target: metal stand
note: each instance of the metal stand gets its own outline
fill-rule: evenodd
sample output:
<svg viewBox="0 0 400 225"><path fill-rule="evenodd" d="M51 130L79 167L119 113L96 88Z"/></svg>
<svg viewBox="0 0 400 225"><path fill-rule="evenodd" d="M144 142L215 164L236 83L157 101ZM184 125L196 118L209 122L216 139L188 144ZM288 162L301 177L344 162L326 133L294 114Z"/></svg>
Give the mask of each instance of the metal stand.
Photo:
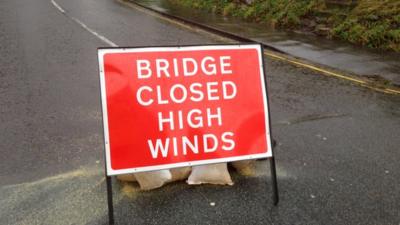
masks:
<svg viewBox="0 0 400 225"><path fill-rule="evenodd" d="M276 167L275 162L274 153L274 149L277 143L275 139L273 139L271 124L271 116L269 106L268 108L268 125L270 129L270 135L272 143L271 149L272 153L272 157L269 158L270 164L271 177L272 181L273 196L274 206L278 205L279 201L279 197L277 179ZM263 45L260 44L261 49L262 65L263 72L264 76L264 81L266 96L268 107L270 104L268 91L267 84L267 79L265 71L265 62Z"/></svg>
<svg viewBox="0 0 400 225"><path fill-rule="evenodd" d="M279 201L279 195L278 191L277 176L276 171L275 158L273 157L272 156L269 160L270 163L272 184L273 196L273 201L275 206L278 205Z"/></svg>
<svg viewBox="0 0 400 225"><path fill-rule="evenodd" d="M106 175L107 194L108 207L109 225L114 225L114 213L113 204L112 187L112 177Z"/></svg>

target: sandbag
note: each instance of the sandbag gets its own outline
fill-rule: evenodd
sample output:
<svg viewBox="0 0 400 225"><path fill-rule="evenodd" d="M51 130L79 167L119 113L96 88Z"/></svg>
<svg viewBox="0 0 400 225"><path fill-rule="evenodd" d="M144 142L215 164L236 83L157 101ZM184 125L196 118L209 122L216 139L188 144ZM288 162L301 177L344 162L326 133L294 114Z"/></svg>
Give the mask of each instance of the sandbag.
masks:
<svg viewBox="0 0 400 225"><path fill-rule="evenodd" d="M188 185L195 185L208 183L210 184L229 185L233 185L233 183L231 179L231 177L227 168L227 163L221 163L217 164L205 165L198 166L194 166L192 167L192 171L187 181Z"/></svg>
<svg viewBox="0 0 400 225"><path fill-rule="evenodd" d="M117 175L117 179L121 181L132 182L136 181L135 175L133 174L125 174L121 175Z"/></svg>
<svg viewBox="0 0 400 225"><path fill-rule="evenodd" d="M249 176L254 175L255 173L255 160L242 160L244 161L239 161L231 162L231 164L237 171L240 175Z"/></svg>
<svg viewBox="0 0 400 225"><path fill-rule="evenodd" d="M171 181L169 182L179 181L187 179L189 176L191 171L191 167L183 167L179 168L175 168L171 169L170 170L172 177Z"/></svg>
<svg viewBox="0 0 400 225"><path fill-rule="evenodd" d="M149 190L158 188L171 181L172 177L172 176L169 170L160 170L158 171L145 172L137 173L135 175L136 179L138 182L142 190Z"/></svg>

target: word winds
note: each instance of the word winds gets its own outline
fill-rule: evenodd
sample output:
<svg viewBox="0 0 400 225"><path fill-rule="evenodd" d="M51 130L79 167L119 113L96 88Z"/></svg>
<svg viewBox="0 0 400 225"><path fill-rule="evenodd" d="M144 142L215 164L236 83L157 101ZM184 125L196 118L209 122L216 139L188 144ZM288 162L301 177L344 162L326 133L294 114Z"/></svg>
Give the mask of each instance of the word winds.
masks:
<svg viewBox="0 0 400 225"><path fill-rule="evenodd" d="M235 146L235 141L231 138L234 136L234 132L224 132L221 136L217 136L213 134L203 134L201 138L200 135L195 135L189 139L187 136L177 137L169 137L163 140L161 139L156 140L155 144L150 140L148 140L148 144L151 152L151 154L154 159L159 157L159 152L161 152L162 157L169 157L168 153L172 145L173 156L179 156L180 150L183 155L187 155L190 149L190 153L197 154L202 153L199 151L201 148L203 153L210 153L214 152L221 147L222 150L229 151L233 150ZM199 144L199 140L203 142Z"/></svg>

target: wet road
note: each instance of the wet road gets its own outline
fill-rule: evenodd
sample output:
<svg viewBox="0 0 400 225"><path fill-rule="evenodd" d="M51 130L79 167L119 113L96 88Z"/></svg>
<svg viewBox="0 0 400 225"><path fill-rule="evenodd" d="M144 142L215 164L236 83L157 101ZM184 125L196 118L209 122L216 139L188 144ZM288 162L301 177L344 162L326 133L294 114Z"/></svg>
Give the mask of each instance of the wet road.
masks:
<svg viewBox="0 0 400 225"><path fill-rule="evenodd" d="M48 0L0 1L0 218L0 224L107 224L105 183L102 176L103 168L102 137L96 48L108 45L84 28L82 24L116 44L122 46L133 46L224 43L223 39L179 26L111 0L55 0L67 13L63 14ZM281 201L278 207L272 206L269 172L267 161L259 161L253 174L244 176L233 173L235 185L231 187L207 186L190 187L182 183L171 184L159 190L141 193L136 185L115 183L116 224L349 224L400 225L400 153L400 97L382 94L313 72L267 58L266 63L270 94L274 136L278 141L276 155Z"/></svg>

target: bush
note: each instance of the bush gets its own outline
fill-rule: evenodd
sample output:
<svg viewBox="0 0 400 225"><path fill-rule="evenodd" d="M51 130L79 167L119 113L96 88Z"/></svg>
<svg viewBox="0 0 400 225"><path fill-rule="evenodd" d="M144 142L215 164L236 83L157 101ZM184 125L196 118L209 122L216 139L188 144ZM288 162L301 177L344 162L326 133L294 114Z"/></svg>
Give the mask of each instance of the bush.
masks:
<svg viewBox="0 0 400 225"><path fill-rule="evenodd" d="M400 1L394 0L359 0L359 4L352 10L345 20L336 26L333 30L332 35L336 37L373 48L389 49L399 51L400 47Z"/></svg>
<svg viewBox="0 0 400 225"><path fill-rule="evenodd" d="M346 40L350 42L367 46L373 48L391 49L400 52L400 0L358 0L358 4L355 8L345 11L338 9L332 9L328 12L332 14L326 19L324 23L332 28L329 37L334 37ZM300 28L302 20L306 19L321 18L327 10L325 4L325 0L255 0L250 4L246 4L244 0L168 0L170 1L190 7L198 8L222 14L226 16L233 16L252 21L269 23L272 27L295 28Z"/></svg>

